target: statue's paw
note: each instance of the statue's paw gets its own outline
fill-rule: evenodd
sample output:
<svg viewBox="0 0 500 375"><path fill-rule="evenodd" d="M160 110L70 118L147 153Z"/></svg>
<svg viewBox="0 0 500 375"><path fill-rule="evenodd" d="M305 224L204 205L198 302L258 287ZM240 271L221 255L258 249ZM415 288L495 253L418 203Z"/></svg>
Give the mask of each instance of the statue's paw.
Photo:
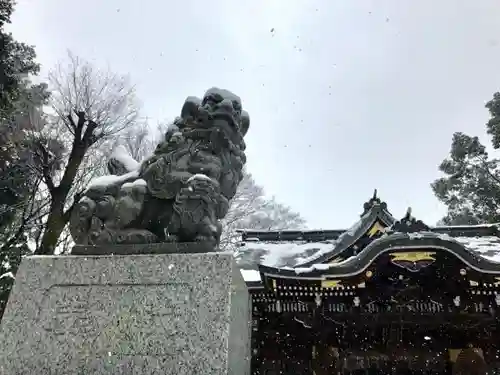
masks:
<svg viewBox="0 0 500 375"><path fill-rule="evenodd" d="M99 219L95 218L91 227L89 231L88 239L89 244L96 245L110 244L114 243L114 231L110 230L106 228L101 224L99 228L94 225Z"/></svg>
<svg viewBox="0 0 500 375"><path fill-rule="evenodd" d="M143 244L154 243L158 242L158 237L150 231L143 229L129 229L117 231L115 243L120 244Z"/></svg>
<svg viewBox="0 0 500 375"><path fill-rule="evenodd" d="M110 195L105 195L96 200L96 202L95 215L101 219L106 220L113 216L115 211L114 207L115 205L115 197L114 197Z"/></svg>
<svg viewBox="0 0 500 375"><path fill-rule="evenodd" d="M179 242L179 237L176 235L170 234L166 234L165 237L164 241L168 243L174 243Z"/></svg>
<svg viewBox="0 0 500 375"><path fill-rule="evenodd" d="M216 242L216 238L214 236L208 235L198 235L194 238L194 242L207 242L214 243Z"/></svg>

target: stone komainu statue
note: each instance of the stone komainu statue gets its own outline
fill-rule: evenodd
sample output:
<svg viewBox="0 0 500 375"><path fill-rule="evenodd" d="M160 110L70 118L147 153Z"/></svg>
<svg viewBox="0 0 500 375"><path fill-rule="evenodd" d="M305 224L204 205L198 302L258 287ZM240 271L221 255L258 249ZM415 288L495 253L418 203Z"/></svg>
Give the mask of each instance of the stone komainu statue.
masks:
<svg viewBox="0 0 500 375"><path fill-rule="evenodd" d="M242 176L243 167L246 161L244 137L248 130L250 122L248 114L243 111L240 98L228 91L212 88L206 92L202 100L194 97L187 97L180 115L168 129L163 140L157 147L153 155L140 164L121 152L114 155L108 163L110 175L95 179L75 208L70 221L70 231L76 244L85 245L124 244L141 244L159 242L169 242L210 241L217 246L221 233L220 219L225 216Z"/></svg>

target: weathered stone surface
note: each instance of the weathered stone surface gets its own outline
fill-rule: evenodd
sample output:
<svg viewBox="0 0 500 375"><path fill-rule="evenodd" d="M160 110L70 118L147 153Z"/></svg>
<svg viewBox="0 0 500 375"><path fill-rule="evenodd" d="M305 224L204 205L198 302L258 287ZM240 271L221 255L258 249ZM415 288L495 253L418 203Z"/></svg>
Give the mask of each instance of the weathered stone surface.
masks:
<svg viewBox="0 0 500 375"><path fill-rule="evenodd" d="M171 243L134 244L112 245L114 246L104 245L75 245L72 250L71 255L128 255L151 254L194 253L207 253L215 251L217 249L211 243L205 242L188 242L182 243L175 242Z"/></svg>
<svg viewBox="0 0 500 375"><path fill-rule="evenodd" d="M231 254L223 253L205 254L160 254L156 255L33 257L23 259L0 329L0 374L17 375L25 374L50 375L152 374L173 375L248 375L250 370L250 309L247 289Z"/></svg>

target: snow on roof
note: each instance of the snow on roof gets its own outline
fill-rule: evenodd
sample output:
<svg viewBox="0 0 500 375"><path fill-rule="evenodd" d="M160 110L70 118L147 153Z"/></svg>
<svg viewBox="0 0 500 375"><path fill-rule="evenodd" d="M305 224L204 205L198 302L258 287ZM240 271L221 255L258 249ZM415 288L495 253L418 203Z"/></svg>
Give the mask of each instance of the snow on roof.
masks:
<svg viewBox="0 0 500 375"><path fill-rule="evenodd" d="M248 238L235 253L235 257L237 262L243 271L250 270L256 270L259 264L273 267L288 268L298 268L299 265L311 262L320 257L333 251L339 242L353 236L363 223L363 218L369 214L365 214L362 218L343 233L336 240L330 240L314 242L308 241L261 241ZM312 267L325 267L326 265L312 265ZM254 280L245 280L248 281L256 281ZM251 231L246 232L251 234Z"/></svg>
<svg viewBox="0 0 500 375"><path fill-rule="evenodd" d="M459 225L441 226L437 226L433 228L435 229L460 229L477 228L492 227L496 227L500 226L500 223L489 223L491 224L487 224L467 225Z"/></svg>
<svg viewBox="0 0 500 375"><path fill-rule="evenodd" d="M495 236L484 236L482 237L453 237L453 239L461 244L467 248L476 252L483 257L496 262L500 262L500 238Z"/></svg>
<svg viewBox="0 0 500 375"><path fill-rule="evenodd" d="M249 240L235 253L236 262L240 265L244 281L260 281L260 274L256 269L258 264L274 267L293 269L299 274L305 272L309 272L315 269L320 270L325 270L332 267L338 266L338 264L316 264L306 268L300 267L301 264L311 261L333 250L338 240L321 242L289 241L274 242L254 241ZM447 235L439 234L437 236L445 240L454 240L485 258L491 261L500 262L500 238L495 236L471 237L451 237Z"/></svg>
<svg viewBox="0 0 500 375"><path fill-rule="evenodd" d="M246 241L235 253L235 258L242 268L247 269L256 269L258 264L276 267L293 267L300 264L308 262L317 258L324 254L332 251L335 247L337 241L310 242L302 241L278 242Z"/></svg>
<svg viewBox="0 0 500 375"><path fill-rule="evenodd" d="M242 269L240 270L244 280L247 282L260 282L261 280L259 271L255 270L250 270Z"/></svg>

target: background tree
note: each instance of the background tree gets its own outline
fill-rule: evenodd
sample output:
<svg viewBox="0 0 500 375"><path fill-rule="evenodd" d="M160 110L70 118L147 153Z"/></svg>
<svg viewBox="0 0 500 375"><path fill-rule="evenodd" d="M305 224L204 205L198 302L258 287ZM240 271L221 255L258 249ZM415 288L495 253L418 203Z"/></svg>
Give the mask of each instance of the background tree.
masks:
<svg viewBox="0 0 500 375"><path fill-rule="evenodd" d="M244 170L244 176L239 186L236 194L231 203L230 209L226 217L222 220L223 230L220 247L224 250L234 250L241 239L241 235L238 231L243 229L260 230L273 230L296 229L304 228L306 223L299 213L293 211L290 207L278 202L274 197L270 198L266 197L264 188L256 183L251 174Z"/></svg>
<svg viewBox="0 0 500 375"><path fill-rule="evenodd" d="M438 169L446 175L434 181L431 186L437 198L447 206L448 212L441 222L448 225L457 225L500 222L500 182L499 159L491 157L479 140L478 136L473 137L457 131L453 136L450 154L440 165ZM486 125L487 133L491 136L492 145L495 150L500 148L500 93L495 93L492 100L485 104L491 116Z"/></svg>
<svg viewBox="0 0 500 375"><path fill-rule="evenodd" d="M162 139L169 125L164 123L158 123L155 128L146 120L135 123L134 127L129 127L126 131L125 130L117 141L117 144L123 146L127 153L136 161L141 162L152 154Z"/></svg>
<svg viewBox="0 0 500 375"><path fill-rule="evenodd" d="M126 128L133 125L138 115L138 108L134 90L127 77L115 74L108 70L97 69L88 62L69 53L67 60L57 66L49 75L52 95L50 101L52 112L48 124L44 127L36 147L36 156L33 164L38 174L42 177L46 190L46 197L49 202L44 228L40 233L39 242L35 254L53 254L69 221L75 203L92 178L103 173L103 163L113 146L115 140ZM56 154L50 150L54 148L50 143L55 140L61 145Z"/></svg>
<svg viewBox="0 0 500 375"><path fill-rule="evenodd" d="M34 218L38 213L33 193L41 181L31 173L32 149L37 140L26 134L32 124L42 128L43 124L42 106L47 102L49 95L46 84L34 85L29 79L39 73L39 65L35 62L36 55L33 47L16 41L11 34L5 31L5 25L9 23L14 7L14 2L9 0L0 0L0 318L13 282L13 277L19 265L22 255L29 252L26 233L34 222Z"/></svg>

